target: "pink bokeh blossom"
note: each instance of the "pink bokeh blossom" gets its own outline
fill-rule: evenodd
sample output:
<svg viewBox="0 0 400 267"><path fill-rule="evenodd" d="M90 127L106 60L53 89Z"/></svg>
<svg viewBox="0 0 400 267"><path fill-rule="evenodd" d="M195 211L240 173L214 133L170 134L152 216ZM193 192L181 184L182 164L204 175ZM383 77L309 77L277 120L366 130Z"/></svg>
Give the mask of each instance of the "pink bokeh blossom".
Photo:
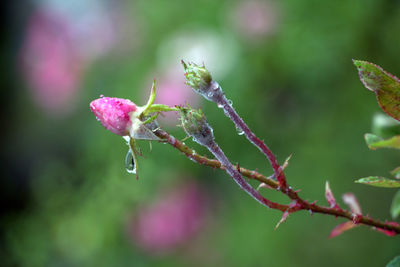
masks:
<svg viewBox="0 0 400 267"><path fill-rule="evenodd" d="M32 91L33 98L38 105L49 112L62 112L69 108L77 90L81 76L82 70L80 59L76 49L71 42L70 33L68 26L63 19L54 15L44 12L37 12L29 19L26 35L26 39L21 54L22 66L24 73Z"/></svg>
<svg viewBox="0 0 400 267"><path fill-rule="evenodd" d="M141 248L145 251L152 254L164 254L174 250L193 239L204 225L206 216L206 195L195 182L178 185L171 191L158 196L155 201L144 206L139 209L135 219L130 223L129 228L130 235L137 246Z"/></svg>
<svg viewBox="0 0 400 267"><path fill-rule="evenodd" d="M249 1L242 1L237 5L232 14L232 18L233 24L241 35L247 40L254 40L262 38L272 34L276 31L277 26L279 22L279 11L276 5L273 1L268 1L253 0Z"/></svg>
<svg viewBox="0 0 400 267"><path fill-rule="evenodd" d="M74 102L78 99L84 72L95 60L109 52L121 42L125 26L123 10L117 2L110 7L108 1L82 1L76 0L63 2L51 0L37 2L37 8L27 21L24 39L20 54L21 67L23 75L31 92L34 102L48 114L55 116L66 113L74 109ZM79 5L79 9L70 7Z"/></svg>

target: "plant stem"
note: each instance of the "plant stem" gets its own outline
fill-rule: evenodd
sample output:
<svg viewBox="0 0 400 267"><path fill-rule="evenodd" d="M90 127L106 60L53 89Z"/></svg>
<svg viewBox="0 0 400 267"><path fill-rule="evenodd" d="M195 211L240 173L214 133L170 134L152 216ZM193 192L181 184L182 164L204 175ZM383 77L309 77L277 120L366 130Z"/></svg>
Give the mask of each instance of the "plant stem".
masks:
<svg viewBox="0 0 400 267"><path fill-rule="evenodd" d="M289 187L285 188L280 187L279 183L271 178L263 175L253 170L249 170L241 167L237 170L230 164L227 165L233 167L235 171L249 178L257 180L283 193L296 202L296 207L287 209L287 211L292 212L302 210L307 210L311 212L325 214L345 218L352 221L357 224L362 224L375 227L386 230L392 231L400 235L400 225L392 224L389 222L384 222L370 218L369 216L359 215L354 215L351 211L345 210L339 207L330 207L320 206L314 203L310 203L302 199L294 190ZM175 148L184 154L184 155L192 160L204 165L214 168L218 168L226 171L226 167L220 161L202 156L198 154L193 150L171 135L163 130L159 128L154 131L155 135ZM280 207L278 210L282 210Z"/></svg>
<svg viewBox="0 0 400 267"><path fill-rule="evenodd" d="M261 204L270 208L277 209L283 211L290 209L287 205L282 205L271 201L265 198L246 181L235 167L231 164L229 160L215 141L207 146L207 148L217 159L225 168L225 170L235 181L240 187Z"/></svg>
<svg viewBox="0 0 400 267"><path fill-rule="evenodd" d="M279 183L281 188L286 188L287 184L285 176L275 156L268 146L253 133L248 126L243 120L237 113L233 107L231 103L222 92L222 90L220 86L217 82L213 81L211 85L213 88L217 87L222 93L215 93L213 96L212 101L216 103L218 106L223 108L225 113L232 121L235 124L236 128L243 132L247 139L261 151L268 159L273 169L275 178L277 179Z"/></svg>

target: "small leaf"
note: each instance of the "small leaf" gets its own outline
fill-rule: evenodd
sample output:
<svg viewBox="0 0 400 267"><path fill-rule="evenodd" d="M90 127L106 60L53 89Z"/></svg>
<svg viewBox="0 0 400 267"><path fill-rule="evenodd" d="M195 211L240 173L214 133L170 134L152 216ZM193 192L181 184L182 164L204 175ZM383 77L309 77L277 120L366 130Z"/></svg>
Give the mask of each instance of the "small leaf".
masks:
<svg viewBox="0 0 400 267"><path fill-rule="evenodd" d="M374 229L388 236L396 236L397 234L397 232L392 230L388 230L383 228L375 227ZM386 224L398 227L400 225L396 222L386 222Z"/></svg>
<svg viewBox="0 0 400 267"><path fill-rule="evenodd" d="M330 188L329 183L330 182L326 181L325 194L325 196L327 200L330 205L331 208L336 207L337 207L337 204L334 196Z"/></svg>
<svg viewBox="0 0 400 267"><path fill-rule="evenodd" d="M260 184L257 188L256 190L259 191L261 188L272 189L274 188L270 186L269 185L264 183L260 183Z"/></svg>
<svg viewBox="0 0 400 267"><path fill-rule="evenodd" d="M400 189L395 195L392 201L390 212L393 219L396 219L400 214Z"/></svg>
<svg viewBox="0 0 400 267"><path fill-rule="evenodd" d="M400 256L397 256L389 262L386 266L387 267L400 267Z"/></svg>
<svg viewBox="0 0 400 267"><path fill-rule="evenodd" d="M396 135L400 135L400 122L391 117L384 113L377 113L373 116L372 123L372 133L384 138L388 138Z"/></svg>
<svg viewBox="0 0 400 267"><path fill-rule="evenodd" d="M400 81L398 78L382 69L382 68L374 64L364 61L357 60L353 60L354 65L357 67L360 79L366 88L372 91L376 94L378 102L382 109L390 116L396 119L396 120L400 120Z"/></svg>
<svg viewBox="0 0 400 267"><path fill-rule="evenodd" d="M357 199L353 193L345 193L342 197L344 203L348 205L351 210L354 214L362 214L361 208Z"/></svg>
<svg viewBox="0 0 400 267"><path fill-rule="evenodd" d="M376 135L370 133L366 133L364 136L364 138L368 147L371 149L375 150L377 148L373 147L373 144L377 143L384 140L384 139Z"/></svg>
<svg viewBox="0 0 400 267"><path fill-rule="evenodd" d="M400 181L390 179L382 177L376 176L371 176L363 178L355 181L356 183L360 183L369 185L379 187L393 188L400 187Z"/></svg>
<svg viewBox="0 0 400 267"><path fill-rule="evenodd" d="M396 179L400 179L400 166L396 168L390 172Z"/></svg>
<svg viewBox="0 0 400 267"><path fill-rule="evenodd" d="M380 137L373 134L368 133L364 135L365 140L368 146L371 150L375 150L379 148L393 148L400 149L400 137L399 135L388 139L384 139Z"/></svg>
<svg viewBox="0 0 400 267"><path fill-rule="evenodd" d="M351 221L347 221L347 222L337 225L331 232L329 236L329 238L332 238L337 236L341 234L345 231L349 230L357 226L356 224L355 224Z"/></svg>

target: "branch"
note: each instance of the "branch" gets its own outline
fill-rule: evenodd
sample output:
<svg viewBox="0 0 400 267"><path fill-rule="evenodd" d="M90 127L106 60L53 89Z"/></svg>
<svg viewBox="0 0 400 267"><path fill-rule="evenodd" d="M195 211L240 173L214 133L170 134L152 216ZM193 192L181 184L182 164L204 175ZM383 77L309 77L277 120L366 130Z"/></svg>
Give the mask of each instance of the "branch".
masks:
<svg viewBox="0 0 400 267"><path fill-rule="evenodd" d="M341 217L349 220L356 224L360 224L370 226L400 234L400 226L389 222L383 222L364 215L358 215L354 214L350 211L337 207L331 207L321 206L314 203L310 203L299 197L298 193L289 187L285 189L280 187L277 181L263 175L254 170L251 170L241 167L237 170L243 175L250 179L253 179L266 184L272 188L283 193L296 202L301 208L297 210L307 210L316 213L331 215L337 217ZM197 153L192 149L165 131L159 128L153 132L161 139L161 142L166 142L190 159L208 167L217 168L224 170L227 168L221 164L218 160L208 158ZM294 209L289 207L288 211L292 213Z"/></svg>

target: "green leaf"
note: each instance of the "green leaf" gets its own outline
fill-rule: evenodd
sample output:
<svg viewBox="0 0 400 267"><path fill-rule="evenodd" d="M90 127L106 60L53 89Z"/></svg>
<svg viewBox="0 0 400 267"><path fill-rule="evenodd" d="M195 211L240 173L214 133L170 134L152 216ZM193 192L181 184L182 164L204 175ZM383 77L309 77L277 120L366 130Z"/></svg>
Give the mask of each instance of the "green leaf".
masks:
<svg viewBox="0 0 400 267"><path fill-rule="evenodd" d="M364 61L357 60L353 60L354 65L357 67L360 79L366 88L372 91L376 94L378 102L382 109L390 116L396 119L396 120L400 120L400 81L398 78L382 69L382 68L374 64Z"/></svg>
<svg viewBox="0 0 400 267"><path fill-rule="evenodd" d="M390 179L382 177L376 176L371 176L363 178L355 181L356 183L360 183L378 187L382 187L391 188L400 187L400 181Z"/></svg>
<svg viewBox="0 0 400 267"><path fill-rule="evenodd" d="M400 179L400 166L396 168L390 172L396 179Z"/></svg>
<svg viewBox="0 0 400 267"><path fill-rule="evenodd" d="M378 136L373 134L368 133L364 135L365 140L368 146L371 150L375 150L379 148L391 148L400 149L400 136L395 136L391 138L387 139L384 139Z"/></svg>
<svg viewBox="0 0 400 267"><path fill-rule="evenodd" d="M387 264L386 267L400 267L400 256L397 256Z"/></svg>
<svg viewBox="0 0 400 267"><path fill-rule="evenodd" d="M400 189L395 195L392 201L392 204L390 210L391 215L393 219L396 219L400 214Z"/></svg>
<svg viewBox="0 0 400 267"><path fill-rule="evenodd" d="M391 117L384 113L377 113L373 116L372 125L372 133L384 138L388 138L396 135L400 135L400 122Z"/></svg>

